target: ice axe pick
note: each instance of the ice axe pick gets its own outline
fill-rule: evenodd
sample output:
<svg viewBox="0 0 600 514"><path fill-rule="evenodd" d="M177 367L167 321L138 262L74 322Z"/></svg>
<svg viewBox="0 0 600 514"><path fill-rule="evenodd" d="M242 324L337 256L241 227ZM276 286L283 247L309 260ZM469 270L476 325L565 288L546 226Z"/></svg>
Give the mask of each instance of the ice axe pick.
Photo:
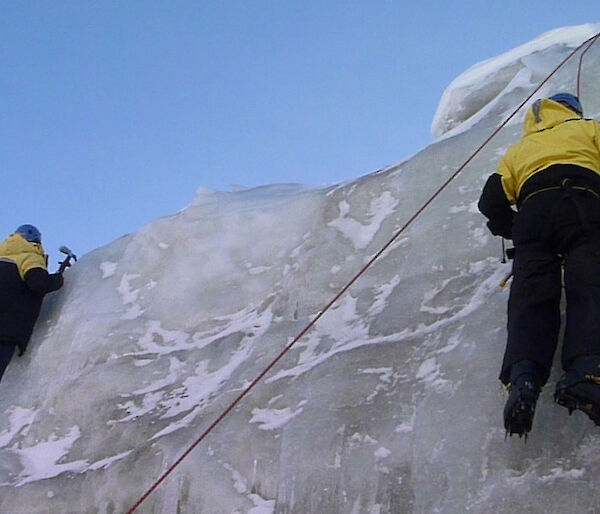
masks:
<svg viewBox="0 0 600 514"><path fill-rule="evenodd" d="M60 265L57 273L62 274L67 268L71 266L71 259L77 262L77 257L69 248L65 246L61 246L59 249L60 252L66 255L66 257L63 261L59 263Z"/></svg>

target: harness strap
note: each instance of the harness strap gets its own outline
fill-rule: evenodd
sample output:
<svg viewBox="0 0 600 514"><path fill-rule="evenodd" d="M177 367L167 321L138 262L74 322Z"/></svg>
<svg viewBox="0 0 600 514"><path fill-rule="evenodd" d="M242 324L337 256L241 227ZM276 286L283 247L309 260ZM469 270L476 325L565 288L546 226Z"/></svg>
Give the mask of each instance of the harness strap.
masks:
<svg viewBox="0 0 600 514"><path fill-rule="evenodd" d="M571 185L572 180L568 178L562 180L560 185L541 188L526 195L524 199L519 202L519 208L522 208L526 201L532 197L538 194L550 191L561 190L567 191L568 190L573 190L578 191L587 192L591 194L600 200L600 194L593 189L588 187L584 186Z"/></svg>
<svg viewBox="0 0 600 514"><path fill-rule="evenodd" d="M559 199L553 206L547 218L542 230L542 234L548 236L556 214L557 210L562 203L566 201L572 201L584 230L589 230L589 225L587 217L580 203L573 194L573 192L582 192L592 194L596 199L600 200L600 195L594 190L588 187L573 185L573 180L569 178L564 178L559 186L552 186L540 189L533 192L526 196L520 204L520 210L527 199L540 193L551 191L563 191L563 195ZM562 247L567 241L563 241Z"/></svg>

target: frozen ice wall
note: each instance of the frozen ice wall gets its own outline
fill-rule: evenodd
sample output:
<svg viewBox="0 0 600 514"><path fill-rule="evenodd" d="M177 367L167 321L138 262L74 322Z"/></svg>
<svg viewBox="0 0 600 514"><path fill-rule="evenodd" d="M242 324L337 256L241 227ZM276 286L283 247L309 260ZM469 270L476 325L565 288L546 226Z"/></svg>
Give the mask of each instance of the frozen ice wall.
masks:
<svg viewBox="0 0 600 514"><path fill-rule="evenodd" d="M513 100L515 91L517 99L522 99L522 91L530 89L541 83L561 61L574 48L595 35L598 31L598 25L588 24L579 26L561 28L543 34L534 40L518 47L504 54L476 64L455 79L443 94L433 120L431 130L433 136L437 138L448 137L468 129L486 117L488 124L499 125L515 107ZM574 91L571 76L567 83L562 84L553 83L540 91L541 95L558 87L570 88Z"/></svg>
<svg viewBox="0 0 600 514"><path fill-rule="evenodd" d="M456 130L401 164L334 187L317 189L285 184L229 193L200 190L195 202L174 216L153 221L138 232L88 254L68 272L66 288L48 299L27 355L13 361L0 386L0 513L124 513L242 391L488 135L498 120L533 89L536 81L600 26L565 29L548 44L514 58L539 74L506 89L475 76L460 109L471 115L452 114ZM542 396L529 443L513 437L505 442L497 377L504 341L506 291L497 286L510 267L500 262L500 242L489 235L475 206L482 186L501 154L521 133L517 123L502 131L330 311L146 501L138 511L147 513L266 514L386 514L445 512L593 512L600 504L600 465L595 457L600 445L596 428L580 413L571 417L551 401L556 372ZM600 117L600 45L586 54L582 100L588 116ZM573 61L549 83L547 90L574 89L577 61ZM457 94L451 87L444 98Z"/></svg>

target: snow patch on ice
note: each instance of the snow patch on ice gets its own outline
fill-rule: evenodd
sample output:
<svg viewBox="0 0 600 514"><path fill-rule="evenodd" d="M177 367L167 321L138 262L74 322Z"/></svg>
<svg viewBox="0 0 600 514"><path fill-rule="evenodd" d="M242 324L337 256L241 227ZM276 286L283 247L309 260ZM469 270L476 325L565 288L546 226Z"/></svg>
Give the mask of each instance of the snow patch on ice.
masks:
<svg viewBox="0 0 600 514"><path fill-rule="evenodd" d="M60 437L54 434L46 441L31 447L12 449L12 452L20 458L23 469L20 475L20 479L16 485L20 486L34 481L51 478L65 472L80 472L87 467L87 461L83 460L61 463L73 445L79 438L81 434L79 427L73 426L64 437Z"/></svg>
<svg viewBox="0 0 600 514"><path fill-rule="evenodd" d="M188 349L190 345L188 343L190 336L185 332L177 330L170 330L163 328L161 322L157 320L149 320L146 325L146 332L141 338L137 340L137 345L141 350L134 353L124 354L127 356L133 356L137 355L141 356L150 354L153 355L166 355L181 350Z"/></svg>
<svg viewBox="0 0 600 514"><path fill-rule="evenodd" d="M298 404L298 408L294 410L289 408L279 409L262 409L256 408L252 410L252 417L249 423L258 423L261 430L275 430L282 427L295 417L300 414L303 410L302 406L306 404L306 401L303 401Z"/></svg>
<svg viewBox="0 0 600 514"><path fill-rule="evenodd" d="M248 514L273 514L275 510L275 500L267 500L263 498L256 494L251 494L247 497L254 503L254 507L248 510Z"/></svg>
<svg viewBox="0 0 600 514"><path fill-rule="evenodd" d="M38 410L32 409L28 409L16 406L9 410L8 414L9 424L9 428L1 432L0 433L0 448L7 446L17 435L26 435L37 414Z"/></svg>
<svg viewBox="0 0 600 514"><path fill-rule="evenodd" d="M379 230L383 221L393 212L398 204L398 200L393 197L389 191L385 191L377 198L372 199L367 215L370 219L370 223L363 224L353 218L348 216L350 212L350 206L346 200L342 200L338 206L340 212L339 217L327 224L338 230L346 237L351 240L356 249L362 249L367 247L372 241L376 234Z"/></svg>
<svg viewBox="0 0 600 514"><path fill-rule="evenodd" d="M538 62L539 57L535 54L554 46L574 48L593 36L600 30L600 24L585 24L580 26L559 28L545 33L534 40L520 46L500 55L476 64L453 80L443 93L432 122L431 131L435 139L450 137L471 128L491 111L502 96L518 87L530 85L532 74L540 68L546 71L547 65L541 66ZM556 65L561 61L558 53Z"/></svg>
<svg viewBox="0 0 600 514"><path fill-rule="evenodd" d="M256 313L256 306L250 306L242 311L229 316L218 318L223 324L223 328L203 333L199 332L190 337L185 331L163 329L161 322L157 320L148 321L146 333L137 341L138 351L124 354L119 357L141 357L133 363L137 366L145 366L160 357L169 356L169 364L167 373L163 373L153 380L153 375L148 374L148 382L142 387L122 396L123 400L118 404L118 408L125 412L123 417L108 421L109 425L124 423L154 411L161 413L161 419L180 418L171 425L153 436L157 438L187 426L200 414L210 400L219 390L222 384L231 379L235 372L248 358L252 350L254 340L261 337L270 326L273 316L271 308L267 308L261 313ZM182 380L181 375L185 363L178 357L179 352L201 349L216 341L238 333L246 334L238 348L218 370L210 372L211 362L203 360L197 363L193 374Z"/></svg>
<svg viewBox="0 0 600 514"><path fill-rule="evenodd" d="M238 471L234 469L229 463L223 463L224 468L230 472L232 477L233 487L237 493L246 496L247 499L251 501L254 506L247 510L245 514L274 514L275 500L269 500L264 498L255 492L250 492L246 478ZM242 514L237 510L232 512L232 514Z"/></svg>
<svg viewBox="0 0 600 514"><path fill-rule="evenodd" d="M422 363L415 375L417 379L423 379L427 381L432 382L436 380L439 375L440 371L440 367L435 358L429 358Z"/></svg>
<svg viewBox="0 0 600 514"><path fill-rule="evenodd" d="M105 279L110 277L114 275L116 271L118 264L119 263L109 261L105 261L100 264L100 269L102 273L102 278Z"/></svg>
<svg viewBox="0 0 600 514"><path fill-rule="evenodd" d="M129 274L125 273L122 277L117 290L121 296L123 304L129 308L120 318L124 320L133 320L139 317L144 311L137 302L140 289L133 289L131 285L131 281L141 276L138 274Z"/></svg>
<svg viewBox="0 0 600 514"><path fill-rule="evenodd" d="M390 450L384 447L380 447L374 452L374 456L379 460L384 459L390 456L392 453Z"/></svg>
<svg viewBox="0 0 600 514"><path fill-rule="evenodd" d="M126 451L116 455L106 458L100 460L88 466L87 470L88 469L92 471L98 471L96 470L106 469L116 462L125 458L131 454L134 450L129 450L131 451Z"/></svg>
<svg viewBox="0 0 600 514"><path fill-rule="evenodd" d="M463 272L457 277L478 276L475 288L470 294L470 300L457 310L455 306L442 306L438 308L423 308L427 312L436 313L436 319L429 324L420 323L415 327L408 327L398 333L373 337L369 335L366 320L356 313L356 300L349 295L344 297L324 316L308 335L309 342L305 344L307 349L317 347L319 339L335 335L335 343L326 351L310 355L304 354L302 360L297 361L297 365L281 371L266 380L270 383L284 378L300 376L338 354L366 346L392 343L396 344L405 339L419 339L429 334L436 333L444 327L458 322L471 314L486 302L489 297L497 292L499 283L504 274L504 270L498 268L496 259L491 257L481 261L470 263L467 271ZM436 389L447 388L449 384L446 380L432 381ZM433 298L441 289L436 288L428 297ZM443 282L442 288L456 278Z"/></svg>
<svg viewBox="0 0 600 514"><path fill-rule="evenodd" d="M389 283L380 285L376 287L374 293L375 295L374 300L369 310L369 316L377 316L383 312L388 303L388 299L394 290L400 283L400 276L396 274Z"/></svg>

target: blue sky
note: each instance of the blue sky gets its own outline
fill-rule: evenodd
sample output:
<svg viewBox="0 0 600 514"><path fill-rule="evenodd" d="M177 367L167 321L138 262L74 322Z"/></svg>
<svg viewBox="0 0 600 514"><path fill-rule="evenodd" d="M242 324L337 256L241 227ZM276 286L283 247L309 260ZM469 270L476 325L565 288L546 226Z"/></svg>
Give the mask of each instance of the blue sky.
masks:
<svg viewBox="0 0 600 514"><path fill-rule="evenodd" d="M199 186L228 191L231 185L254 186L276 183L330 184L354 178L407 158L431 143L430 124L442 92L457 75L479 61L498 55L557 27L600 22L600 7L589 1L551 2L424 1L234 0L165 1L3 0L0 6L0 160L3 206L0 222L0 238L10 233L21 223L35 223L44 233L44 242L55 266L58 246L65 243L81 254L102 246L156 218L176 212L192 201Z"/></svg>

